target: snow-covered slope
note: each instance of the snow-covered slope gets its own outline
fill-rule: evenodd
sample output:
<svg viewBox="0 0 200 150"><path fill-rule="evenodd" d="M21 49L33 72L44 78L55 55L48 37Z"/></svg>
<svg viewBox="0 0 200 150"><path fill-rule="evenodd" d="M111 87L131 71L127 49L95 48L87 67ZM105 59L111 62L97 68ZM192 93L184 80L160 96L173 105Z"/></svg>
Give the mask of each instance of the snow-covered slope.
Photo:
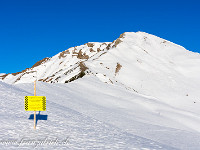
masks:
<svg viewBox="0 0 200 150"><path fill-rule="evenodd" d="M189 51L182 47L166 40L143 32L126 32L113 42L99 43L95 42L71 48L56 55L51 58L46 58L36 63L33 67L18 73L1 75L0 90L0 102L1 112L0 116L6 125L1 125L2 137L6 136L9 129L9 136L15 137L17 135L28 136L28 133L37 137L50 134L50 136L54 134L64 138L63 132L70 134L72 143L68 148L75 149L86 147L86 149L92 149L96 148L105 149L140 149L144 148L155 149L196 149L200 146L199 142L200 122L200 75L200 55ZM41 133L36 133L32 131L30 122L28 122L26 114L23 109L23 96L32 94L33 88L32 82L37 78L39 82L38 87L38 95L46 95L48 100L47 107L48 121L41 121L41 126L38 124ZM18 124L22 122L22 128L27 129L27 133L22 134L22 129L18 128ZM13 120L17 127L12 127ZM11 110L7 109L12 103ZM16 114L23 114L19 118ZM12 112L15 108L18 112ZM30 125L25 126L26 122Z"/></svg>
<svg viewBox="0 0 200 150"><path fill-rule="evenodd" d="M199 122L195 124L193 120L199 121L194 116L183 110L179 110L157 100L136 94L119 85L112 85L106 84L97 79L97 77L87 76L68 84L52 84L37 82L37 95L43 95L47 96L47 111L41 112L39 116L43 115L47 115L47 120L37 120L37 130L33 130L33 120L28 119L34 113L24 111L24 103L23 99L25 95L33 95L33 84L24 84L10 85L0 82L0 118L1 122L0 127L0 149L19 149L26 148L30 149L35 147L39 149L124 149L166 149L170 150L177 149L197 149L200 145L200 134L188 125L192 120L192 124L197 126ZM47 141L57 140L57 143ZM12 143L4 144L6 142L15 141ZM180 123L179 119L186 120ZM170 119L171 116L177 119ZM161 110L154 109L159 107Z"/></svg>

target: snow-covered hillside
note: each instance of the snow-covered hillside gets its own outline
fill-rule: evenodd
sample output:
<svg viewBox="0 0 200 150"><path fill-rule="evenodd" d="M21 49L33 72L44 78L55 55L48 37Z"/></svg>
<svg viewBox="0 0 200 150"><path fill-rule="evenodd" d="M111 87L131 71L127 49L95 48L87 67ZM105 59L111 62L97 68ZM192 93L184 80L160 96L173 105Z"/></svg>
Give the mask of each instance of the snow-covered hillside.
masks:
<svg viewBox="0 0 200 150"><path fill-rule="evenodd" d="M32 67L21 72L10 74L2 74L0 78L0 118L3 122L0 126L0 139L4 138L9 138L34 137L39 138L43 135L50 137L58 137L60 138L69 137L69 142L66 146L71 149L76 149L80 148L85 149L146 149L198 149L200 146L200 91L200 65L200 55L189 51L182 47L166 40L143 32L126 32L113 42L100 43L94 42L68 49L50 58L45 58L37 63ZM23 96L33 94L33 81L37 78L38 82L37 87L37 94L47 96L47 112L42 112L42 114L47 114L48 118L46 121L38 120L38 131L32 131L32 120L27 119L30 113L24 111L24 107Z"/></svg>
<svg viewBox="0 0 200 150"><path fill-rule="evenodd" d="M45 148L50 149L137 149L197 149L200 145L200 134L187 125L193 120L197 120L196 124L193 122L190 123L197 126L200 122L191 114L189 116L187 111L177 109L155 99L134 93L118 85L113 86L102 82L95 77L84 77L68 84L50 84L41 82L37 83L37 95L43 95L47 96L47 111L39 113L42 115L48 115L47 120L37 120L37 130L33 130L33 120L27 119L34 113L24 111L24 103L23 99L25 95L33 95L33 84L24 84L10 85L0 82L0 117L1 121L0 136L0 149L10 148L19 149L35 147L39 149ZM57 143L49 144L48 141L57 139ZM7 145L1 141L12 141L16 141ZM179 123L179 119L186 120ZM39 143L45 141L45 138L47 142L43 144ZM156 110L157 107L161 110Z"/></svg>

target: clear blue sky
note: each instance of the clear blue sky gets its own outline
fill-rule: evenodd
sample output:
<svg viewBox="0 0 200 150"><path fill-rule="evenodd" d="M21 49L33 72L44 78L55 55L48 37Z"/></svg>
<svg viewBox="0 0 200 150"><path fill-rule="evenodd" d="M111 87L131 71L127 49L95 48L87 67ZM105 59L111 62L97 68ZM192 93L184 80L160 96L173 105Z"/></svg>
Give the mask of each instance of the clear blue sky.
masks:
<svg viewBox="0 0 200 150"><path fill-rule="evenodd" d="M200 52L200 0L194 0L126 0L56 0L0 0L0 73L10 73L17 72L32 66L35 62L44 58L45 57L50 57L70 47L80 45L89 42L109 42L115 40L122 32L132 32L143 31L163 38L183 46L190 51Z"/></svg>

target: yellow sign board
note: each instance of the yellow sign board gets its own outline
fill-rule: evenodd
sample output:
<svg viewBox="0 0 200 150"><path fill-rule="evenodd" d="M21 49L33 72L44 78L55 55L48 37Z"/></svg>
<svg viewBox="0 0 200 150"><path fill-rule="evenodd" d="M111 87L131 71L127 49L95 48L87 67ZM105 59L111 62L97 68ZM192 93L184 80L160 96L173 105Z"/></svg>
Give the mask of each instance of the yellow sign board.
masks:
<svg viewBox="0 0 200 150"><path fill-rule="evenodd" d="M46 111L46 97L44 96L26 96L24 97L25 103L25 110L28 111Z"/></svg>

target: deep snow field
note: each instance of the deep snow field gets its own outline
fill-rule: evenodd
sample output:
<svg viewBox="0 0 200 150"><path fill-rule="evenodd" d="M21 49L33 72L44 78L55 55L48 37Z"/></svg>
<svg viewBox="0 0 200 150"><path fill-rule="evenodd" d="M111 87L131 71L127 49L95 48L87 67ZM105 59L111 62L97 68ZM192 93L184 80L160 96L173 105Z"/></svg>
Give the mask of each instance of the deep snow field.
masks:
<svg viewBox="0 0 200 150"><path fill-rule="evenodd" d="M97 77L89 75L70 83L66 84L59 83L55 84L44 83L42 82L37 82L37 96L47 96L47 111L39 113L42 115L47 115L47 120L37 120L37 129L33 130L33 120L28 118L33 112L24 110L24 96L29 96L33 95L33 83L29 83L12 85L0 82L0 149L62 149L145 149L143 150L152 149L199 149L200 145L200 139L199 128L200 120L199 116L186 110L173 107L155 98L141 95L118 84L112 85L101 82ZM13 141L13 143L5 143Z"/></svg>

